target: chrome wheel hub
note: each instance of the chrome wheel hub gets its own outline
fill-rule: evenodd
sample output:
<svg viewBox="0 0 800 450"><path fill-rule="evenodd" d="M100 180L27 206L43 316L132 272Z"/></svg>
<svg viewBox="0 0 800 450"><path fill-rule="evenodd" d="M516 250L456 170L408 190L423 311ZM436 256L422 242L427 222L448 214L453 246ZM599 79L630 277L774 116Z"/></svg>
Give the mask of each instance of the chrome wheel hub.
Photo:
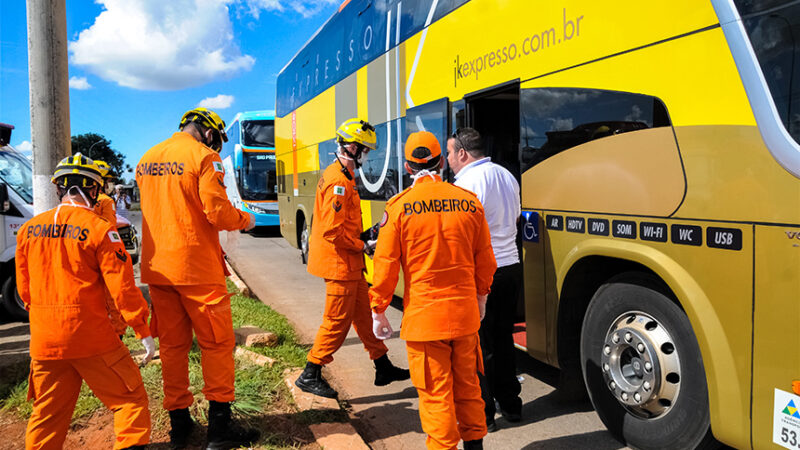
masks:
<svg viewBox="0 0 800 450"><path fill-rule="evenodd" d="M621 315L614 321L605 337L602 349L601 368L607 387L618 401L630 412L642 418L656 418L668 412L677 398L680 387L681 376L679 355L669 331L659 322L647 313L636 311L632 311Z"/></svg>

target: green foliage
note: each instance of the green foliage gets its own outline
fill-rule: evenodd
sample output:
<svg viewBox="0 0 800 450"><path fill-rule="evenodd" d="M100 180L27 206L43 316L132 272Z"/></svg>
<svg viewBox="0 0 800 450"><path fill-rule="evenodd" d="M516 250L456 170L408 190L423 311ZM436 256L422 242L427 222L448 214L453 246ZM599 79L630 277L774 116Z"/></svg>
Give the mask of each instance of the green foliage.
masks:
<svg viewBox="0 0 800 450"><path fill-rule="evenodd" d="M126 171L131 170L131 166L125 163L125 159L123 154L111 148L111 142L101 135L94 133L88 133L72 136L71 141L72 154L79 152L91 158L104 161L110 165L115 176L121 179L122 174Z"/></svg>

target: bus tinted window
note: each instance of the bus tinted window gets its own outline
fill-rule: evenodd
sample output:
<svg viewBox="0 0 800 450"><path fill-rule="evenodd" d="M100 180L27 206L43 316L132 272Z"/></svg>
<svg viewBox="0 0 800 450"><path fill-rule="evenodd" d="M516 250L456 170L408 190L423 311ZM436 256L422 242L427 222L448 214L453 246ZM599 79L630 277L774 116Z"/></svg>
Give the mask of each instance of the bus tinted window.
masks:
<svg viewBox="0 0 800 450"><path fill-rule="evenodd" d="M329 165L335 161L335 155L338 148L338 144L336 143L335 139L331 139L331 140L320 142L318 146L319 158L319 166L321 171L324 171Z"/></svg>
<svg viewBox="0 0 800 450"><path fill-rule="evenodd" d="M409 136L412 133L420 131L428 131L434 134L438 138L443 156L446 157L446 147L448 132L448 99L445 98L412 108L407 111L405 130L405 136ZM403 170L403 188L411 186L412 181L409 174Z"/></svg>
<svg viewBox="0 0 800 450"><path fill-rule="evenodd" d="M277 180L275 174L275 157L274 153L259 153L243 152L243 159L242 174L240 178L240 184L241 196L243 200L277 200Z"/></svg>
<svg viewBox="0 0 800 450"><path fill-rule="evenodd" d="M402 149L403 137L399 134L403 133L403 121L399 119L375 126L377 137L377 148L369 152L367 160L360 169L356 177L356 185L361 199L368 200L387 200L399 192L399 184L398 180L399 170L399 162L398 157L402 152L398 153L398 149Z"/></svg>
<svg viewBox="0 0 800 450"><path fill-rule="evenodd" d="M279 74L277 84L276 114L282 117L384 53L399 44L396 31L400 26L399 37L401 41L420 31L424 26L432 5L436 5L432 22L440 19L469 0L402 0L352 0L329 20L318 33ZM389 27L389 41L387 44L387 27Z"/></svg>
<svg viewBox="0 0 800 450"><path fill-rule="evenodd" d="M795 1L761 0L739 0L735 2L743 18L743 23L751 42L778 112L785 127L796 141L800 143L800 61L799 48L795 41L800 38L800 2Z"/></svg>
<svg viewBox="0 0 800 450"><path fill-rule="evenodd" d="M520 97L520 109L521 143L520 164L523 171L556 154L568 149L596 139L637 130L670 125L666 109L659 99L649 96L612 91L585 89L571 89L544 88L540 89L522 89Z"/></svg>
<svg viewBox="0 0 800 450"><path fill-rule="evenodd" d="M745 16L751 14L765 12L771 9L784 6L791 3L796 3L796 0L733 0L741 16Z"/></svg>
<svg viewBox="0 0 800 450"><path fill-rule="evenodd" d="M251 120L249 121L242 121L242 127L243 131L242 136L244 146L257 147L263 147L274 148L274 124L272 120Z"/></svg>

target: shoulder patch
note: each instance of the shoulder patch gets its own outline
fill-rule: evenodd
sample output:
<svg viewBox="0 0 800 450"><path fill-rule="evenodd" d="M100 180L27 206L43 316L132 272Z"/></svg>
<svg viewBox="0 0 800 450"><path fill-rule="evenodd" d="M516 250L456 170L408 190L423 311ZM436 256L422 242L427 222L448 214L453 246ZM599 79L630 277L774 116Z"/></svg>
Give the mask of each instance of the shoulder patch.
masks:
<svg viewBox="0 0 800 450"><path fill-rule="evenodd" d="M333 193L336 195L343 196L345 195L345 187L343 186L335 185L333 189Z"/></svg>
<svg viewBox="0 0 800 450"><path fill-rule="evenodd" d="M122 242L121 238L117 232L115 231L109 231L108 236L111 242Z"/></svg>
<svg viewBox="0 0 800 450"><path fill-rule="evenodd" d="M388 214L385 210L382 217L382 218L379 223L380 228L381 227L385 226L388 221Z"/></svg>
<svg viewBox="0 0 800 450"><path fill-rule="evenodd" d="M217 172L224 173L224 168L222 163L218 161L213 161L213 166L215 171Z"/></svg>

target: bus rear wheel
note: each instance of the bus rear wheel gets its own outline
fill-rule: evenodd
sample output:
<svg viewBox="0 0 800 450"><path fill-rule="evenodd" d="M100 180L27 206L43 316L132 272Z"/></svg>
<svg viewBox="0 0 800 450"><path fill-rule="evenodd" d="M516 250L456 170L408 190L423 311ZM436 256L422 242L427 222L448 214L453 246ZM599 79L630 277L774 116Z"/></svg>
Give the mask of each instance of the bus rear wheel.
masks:
<svg viewBox="0 0 800 450"><path fill-rule="evenodd" d="M633 447L643 449L670 448L716 448L718 444L711 435L707 387L704 368L698 344L687 317L677 304L667 297L660 281L646 274L628 273L614 278L599 288L588 306L581 333L581 359L584 378L590 398L601 420L616 438Z"/></svg>
<svg viewBox="0 0 800 450"><path fill-rule="evenodd" d="M301 252L301 260L303 264L308 264L309 244L310 229L306 224L304 219L300 224L301 229L299 237L299 245Z"/></svg>

